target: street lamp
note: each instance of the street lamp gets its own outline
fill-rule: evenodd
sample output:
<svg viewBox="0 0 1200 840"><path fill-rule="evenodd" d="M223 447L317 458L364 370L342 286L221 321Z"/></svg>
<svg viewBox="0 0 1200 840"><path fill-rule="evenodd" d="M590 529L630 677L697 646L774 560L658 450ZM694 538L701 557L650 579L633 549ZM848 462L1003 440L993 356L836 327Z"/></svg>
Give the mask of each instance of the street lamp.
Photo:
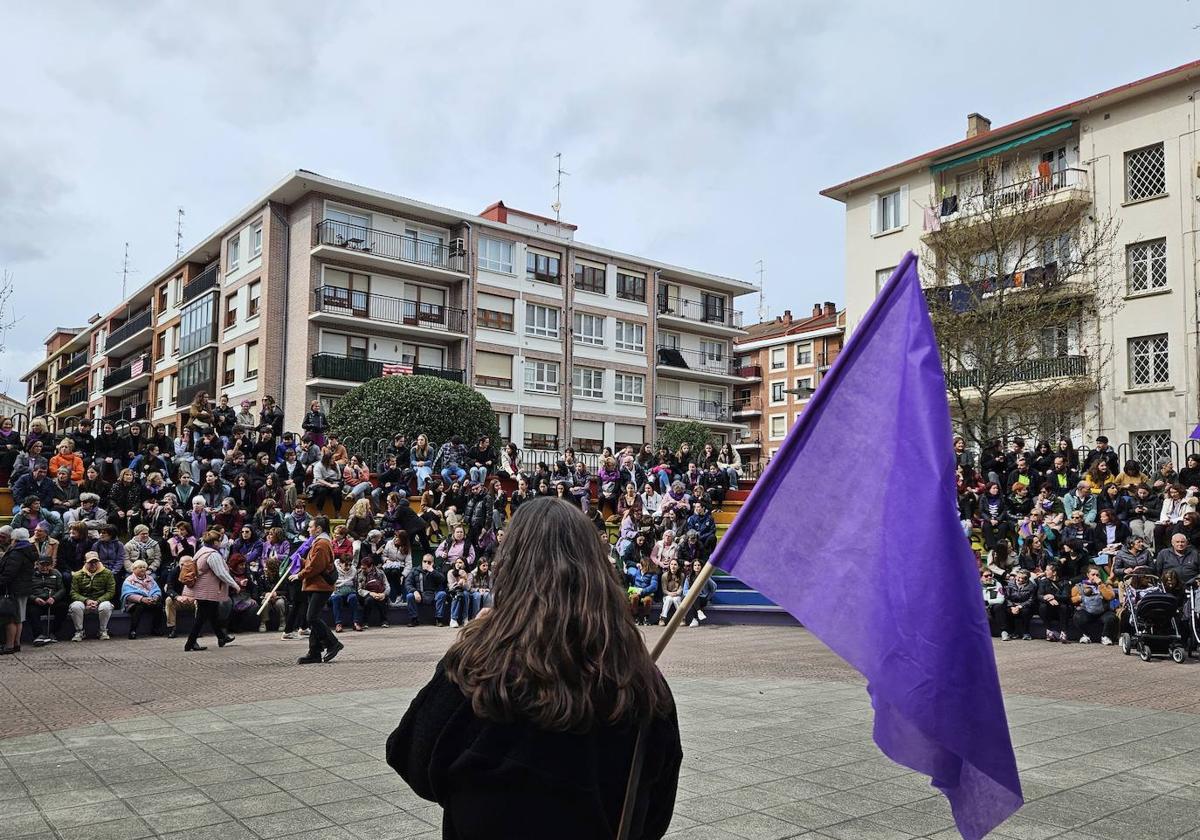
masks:
<svg viewBox="0 0 1200 840"><path fill-rule="evenodd" d="M811 398L815 391L815 389L810 387L795 387L797 388L783 389L783 393L797 396L799 399L804 400Z"/></svg>

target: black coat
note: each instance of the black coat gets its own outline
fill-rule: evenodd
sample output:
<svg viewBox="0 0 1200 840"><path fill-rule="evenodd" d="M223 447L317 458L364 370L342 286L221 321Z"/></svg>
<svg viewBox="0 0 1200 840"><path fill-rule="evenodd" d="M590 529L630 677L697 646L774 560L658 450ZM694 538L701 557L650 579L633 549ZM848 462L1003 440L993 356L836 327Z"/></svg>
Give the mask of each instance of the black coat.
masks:
<svg viewBox="0 0 1200 840"><path fill-rule="evenodd" d="M545 731L527 722L495 723L475 716L469 700L447 678L440 662L431 681L422 689L387 742L387 761L418 795L443 806L443 839L456 840L491 838L606 840L616 836L636 735L633 725L598 724L582 734ZM640 789L629 837L633 840L656 840L666 834L673 810L682 755L675 711L666 718L655 718L648 731Z"/></svg>
<svg viewBox="0 0 1200 840"><path fill-rule="evenodd" d="M38 555L37 550L32 544L25 542L8 549L0 559L0 591L6 591L15 598L26 597L31 591L34 568Z"/></svg>

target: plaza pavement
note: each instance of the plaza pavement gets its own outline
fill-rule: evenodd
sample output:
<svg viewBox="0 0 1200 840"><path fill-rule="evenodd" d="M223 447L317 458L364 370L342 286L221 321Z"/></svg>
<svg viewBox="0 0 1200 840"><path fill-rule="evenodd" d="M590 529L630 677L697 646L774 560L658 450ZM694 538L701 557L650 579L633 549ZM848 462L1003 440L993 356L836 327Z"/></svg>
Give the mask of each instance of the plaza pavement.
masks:
<svg viewBox="0 0 1200 840"><path fill-rule="evenodd" d="M247 633L229 648L184 656L181 639L67 643L0 659L0 838L115 840L119 838L272 838L336 840L440 837L440 810L414 796L383 762L383 742L453 636L446 628L394 628L347 635L347 649L330 666L294 666L305 645ZM882 758L870 739L871 710L860 678L801 628L719 627L681 630L661 663L678 700L685 756L671 836L691 840L750 840L793 837L878 840L956 837L945 801L924 779ZM1200 661L1143 663L1109 648L1029 642L995 644L1028 805L995 833L995 837L1074 840L1200 840Z"/></svg>

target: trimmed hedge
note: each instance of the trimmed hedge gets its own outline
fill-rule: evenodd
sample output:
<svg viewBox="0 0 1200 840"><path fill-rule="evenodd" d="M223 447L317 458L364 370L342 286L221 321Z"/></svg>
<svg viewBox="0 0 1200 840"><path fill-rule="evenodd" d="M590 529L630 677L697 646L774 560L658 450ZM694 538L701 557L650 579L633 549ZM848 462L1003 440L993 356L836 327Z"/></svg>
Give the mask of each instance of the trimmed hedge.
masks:
<svg viewBox="0 0 1200 840"><path fill-rule="evenodd" d="M702 452L705 443L713 442L711 430L702 423L694 421L665 422L658 439L658 446L665 447L672 453L676 452L684 441L689 442L692 452L697 453Z"/></svg>
<svg viewBox="0 0 1200 840"><path fill-rule="evenodd" d="M499 431L497 419L488 400L469 386L432 376L412 375L378 377L357 387L335 402L329 416L331 428L344 440L390 440L396 433L404 433L412 442L420 432L426 434L432 446L438 446L457 433L469 448L481 437L488 434L498 447Z"/></svg>

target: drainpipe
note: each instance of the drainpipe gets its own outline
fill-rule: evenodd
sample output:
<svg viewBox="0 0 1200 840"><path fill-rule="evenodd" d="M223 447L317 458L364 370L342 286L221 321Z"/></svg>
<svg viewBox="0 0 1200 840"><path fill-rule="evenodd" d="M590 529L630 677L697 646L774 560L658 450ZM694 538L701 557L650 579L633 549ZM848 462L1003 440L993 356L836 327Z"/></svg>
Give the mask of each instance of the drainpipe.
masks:
<svg viewBox="0 0 1200 840"><path fill-rule="evenodd" d="M472 235L473 231L471 224L465 220L463 223L466 228L467 235L464 249L465 271L467 278L464 293L464 309L466 313L467 338L464 343L463 356L462 360L464 384L470 387L473 381L471 374L473 359L472 349L474 342L476 323L476 307L473 298L472 278L473 262L471 258Z"/></svg>
<svg viewBox="0 0 1200 840"><path fill-rule="evenodd" d="M564 245L564 257L562 262L564 302L564 319L562 334L564 343L563 350L563 367L559 382L563 397L564 414L563 412L564 433L558 451L563 452L570 444L573 427L573 366L573 307L574 301L571 265L572 252L570 245Z"/></svg>
<svg viewBox="0 0 1200 840"><path fill-rule="evenodd" d="M285 309L281 327L283 334L281 357L281 373L279 403L281 410L287 405L287 386L288 378L286 366L287 360L288 336L288 326L289 320L286 309L289 301L290 259L290 224L286 219L276 208L274 203L268 202L272 217L281 224L285 232L285 243L283 261L283 300Z"/></svg>

